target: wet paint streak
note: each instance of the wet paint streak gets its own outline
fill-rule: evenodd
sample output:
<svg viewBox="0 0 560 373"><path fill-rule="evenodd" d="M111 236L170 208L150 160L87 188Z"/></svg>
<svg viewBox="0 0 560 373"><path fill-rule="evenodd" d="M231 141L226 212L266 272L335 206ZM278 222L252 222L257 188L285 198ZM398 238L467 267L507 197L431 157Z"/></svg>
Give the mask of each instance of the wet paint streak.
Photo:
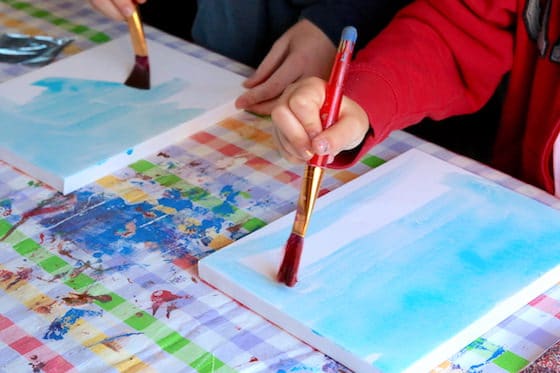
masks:
<svg viewBox="0 0 560 373"><path fill-rule="evenodd" d="M58 340L62 340L69 331L72 326L79 320L86 317L101 317L103 313L102 311L84 310L72 308L61 317L56 318L50 325L47 332L43 336L44 339Z"/></svg>

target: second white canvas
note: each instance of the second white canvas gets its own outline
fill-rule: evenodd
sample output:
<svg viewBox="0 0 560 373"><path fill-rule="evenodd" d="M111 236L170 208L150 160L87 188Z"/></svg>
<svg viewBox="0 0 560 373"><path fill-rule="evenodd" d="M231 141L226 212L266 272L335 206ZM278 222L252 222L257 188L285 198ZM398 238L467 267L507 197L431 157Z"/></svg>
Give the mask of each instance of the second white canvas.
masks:
<svg viewBox="0 0 560 373"><path fill-rule="evenodd" d="M148 40L152 88L148 90L134 89L123 84L135 64L129 36L125 36L6 82L0 85L0 131L0 159L5 161L63 192L67 193L110 173L214 123L235 112L233 101L242 91L242 76L182 53L152 40Z"/></svg>

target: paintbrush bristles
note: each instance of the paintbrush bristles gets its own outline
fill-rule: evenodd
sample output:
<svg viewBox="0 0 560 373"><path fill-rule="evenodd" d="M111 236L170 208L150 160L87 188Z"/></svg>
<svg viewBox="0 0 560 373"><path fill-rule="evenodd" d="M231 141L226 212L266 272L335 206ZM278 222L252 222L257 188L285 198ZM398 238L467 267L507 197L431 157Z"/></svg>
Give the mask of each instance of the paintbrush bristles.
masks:
<svg viewBox="0 0 560 373"><path fill-rule="evenodd" d="M291 234L286 244L284 255L279 271L277 275L277 280L284 283L289 286L294 286L297 281L297 275L303 248L304 237L306 233L314 206L319 193L320 186L324 172L322 168L313 166L307 165L305 169L299 196L295 219L292 228Z"/></svg>
<svg viewBox="0 0 560 373"><path fill-rule="evenodd" d="M125 85L135 88L142 89L150 89L150 69L149 64L148 57L136 56L135 60L135 64L130 74L125 82Z"/></svg>
<svg viewBox="0 0 560 373"><path fill-rule="evenodd" d="M150 74L147 45L141 21L139 15L138 10L135 10L132 15L128 20L128 24L132 43L135 55L135 64L126 81L125 80L125 85L136 88L143 89L150 89Z"/></svg>
<svg viewBox="0 0 560 373"><path fill-rule="evenodd" d="M277 275L277 281L284 283L289 287L293 287L297 281L297 276L303 245L304 238L296 234L292 233L289 238L286 244L283 260Z"/></svg>

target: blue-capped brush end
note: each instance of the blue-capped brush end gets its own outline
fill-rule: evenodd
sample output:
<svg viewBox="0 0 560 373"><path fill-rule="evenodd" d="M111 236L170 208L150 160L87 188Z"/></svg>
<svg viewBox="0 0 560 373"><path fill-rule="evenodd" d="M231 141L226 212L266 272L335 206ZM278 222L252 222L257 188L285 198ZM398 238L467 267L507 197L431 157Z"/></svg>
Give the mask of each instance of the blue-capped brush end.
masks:
<svg viewBox="0 0 560 373"><path fill-rule="evenodd" d="M357 38L357 31L355 27L351 26L347 26L343 29L341 39L344 41L348 41L354 43L356 42Z"/></svg>

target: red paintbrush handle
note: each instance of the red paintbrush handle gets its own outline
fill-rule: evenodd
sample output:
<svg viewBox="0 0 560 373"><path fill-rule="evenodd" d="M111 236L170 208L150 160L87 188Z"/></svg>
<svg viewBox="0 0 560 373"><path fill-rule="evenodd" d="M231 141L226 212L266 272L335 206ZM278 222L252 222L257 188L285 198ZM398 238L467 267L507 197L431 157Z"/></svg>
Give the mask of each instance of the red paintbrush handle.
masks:
<svg viewBox="0 0 560 373"><path fill-rule="evenodd" d="M347 70L350 64L356 38L355 29L351 28L343 38L339 46L333 65L327 86L324 102L320 110L320 116L322 127L325 130L337 121L341 102L344 82ZM328 156L315 154L308 163L313 166L325 167L327 162Z"/></svg>

